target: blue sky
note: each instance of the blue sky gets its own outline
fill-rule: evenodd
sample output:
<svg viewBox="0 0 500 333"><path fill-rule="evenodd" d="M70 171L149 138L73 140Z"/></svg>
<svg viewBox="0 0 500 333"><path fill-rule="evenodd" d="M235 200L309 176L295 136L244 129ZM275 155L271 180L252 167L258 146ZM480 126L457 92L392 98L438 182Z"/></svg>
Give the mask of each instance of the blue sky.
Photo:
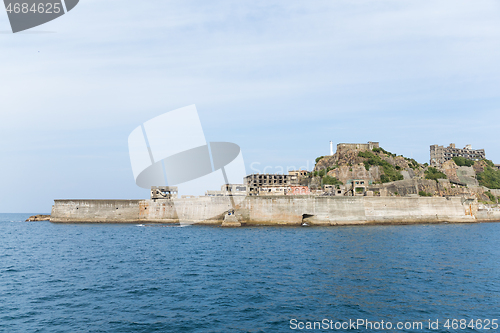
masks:
<svg viewBox="0 0 500 333"><path fill-rule="evenodd" d="M149 192L135 185L128 155L127 138L131 131L144 122L165 112L196 103L207 141L229 141L241 145L248 173L268 166L266 171L276 172L289 166L312 166L315 157L329 153L329 143L379 141L386 150L428 162L430 145L455 143L486 149L487 158L500 163L498 140L500 113L500 2L483 0L354 1L350 0L282 1L128 1L81 0L79 5L67 15L23 33L11 34L6 12L0 10L0 96L1 100L0 145L1 159L0 212L49 212L54 198L148 198Z"/></svg>

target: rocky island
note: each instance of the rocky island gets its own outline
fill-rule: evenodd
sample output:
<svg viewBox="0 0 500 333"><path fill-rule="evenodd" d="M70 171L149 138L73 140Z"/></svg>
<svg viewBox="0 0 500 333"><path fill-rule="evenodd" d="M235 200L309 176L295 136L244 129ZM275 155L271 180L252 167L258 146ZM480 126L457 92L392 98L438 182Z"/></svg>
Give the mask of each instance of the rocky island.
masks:
<svg viewBox="0 0 500 333"><path fill-rule="evenodd" d="M206 196L178 198L176 187L152 187L150 199L138 200L56 200L49 221L59 223L174 223L222 225L227 224L233 226L248 225L343 225L466 222L481 222L500 221L500 209L498 205L500 194L500 167L484 158L484 150L474 150L469 146L459 150L454 147L431 146L431 162L422 164L413 159L385 151L376 141L363 144L338 143L336 152L316 159L316 164L313 171L289 171L287 175L254 174L245 177L243 184L226 184L218 191L207 191Z"/></svg>

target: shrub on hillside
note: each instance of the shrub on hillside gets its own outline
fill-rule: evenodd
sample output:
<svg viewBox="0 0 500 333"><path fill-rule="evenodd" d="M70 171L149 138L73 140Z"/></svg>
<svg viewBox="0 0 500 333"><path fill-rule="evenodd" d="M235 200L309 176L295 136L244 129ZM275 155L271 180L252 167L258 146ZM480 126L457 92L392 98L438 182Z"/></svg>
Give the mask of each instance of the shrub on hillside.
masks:
<svg viewBox="0 0 500 333"><path fill-rule="evenodd" d="M400 172L396 169L396 167L384 160L370 152L362 152L357 153L359 157L368 158L364 162L365 170L369 170L370 166L374 165L382 167L384 173L381 177L381 182L383 183L400 180L404 179ZM376 149L378 148L373 148Z"/></svg>
<svg viewBox="0 0 500 333"><path fill-rule="evenodd" d="M436 181L439 179L447 179L447 176L442 172L433 167L429 167L425 172L425 179L436 180Z"/></svg>
<svg viewBox="0 0 500 333"><path fill-rule="evenodd" d="M405 159L408 163L410 168L415 169L413 170L417 169L420 165L415 159L411 158L405 158Z"/></svg>
<svg viewBox="0 0 500 333"><path fill-rule="evenodd" d="M489 191L485 192L485 193L489 198L491 202L495 203L496 201L496 197Z"/></svg>
<svg viewBox="0 0 500 333"><path fill-rule="evenodd" d="M327 175L322 178L322 184L325 185L343 185L343 183L335 177L332 177Z"/></svg>
<svg viewBox="0 0 500 333"><path fill-rule="evenodd" d="M459 166L467 166L469 167L474 165L475 163L475 161L470 160L460 156L458 156L452 158L456 165Z"/></svg>
<svg viewBox="0 0 500 333"><path fill-rule="evenodd" d="M385 150L384 149L379 147L380 148L373 148L372 151L378 153L382 152L383 153L389 156L396 157L396 154L394 154Z"/></svg>
<svg viewBox="0 0 500 333"><path fill-rule="evenodd" d="M489 165L485 167L483 172L481 172L477 173L477 178L480 185L492 189L500 189L500 170L497 170L492 167L488 164Z"/></svg>

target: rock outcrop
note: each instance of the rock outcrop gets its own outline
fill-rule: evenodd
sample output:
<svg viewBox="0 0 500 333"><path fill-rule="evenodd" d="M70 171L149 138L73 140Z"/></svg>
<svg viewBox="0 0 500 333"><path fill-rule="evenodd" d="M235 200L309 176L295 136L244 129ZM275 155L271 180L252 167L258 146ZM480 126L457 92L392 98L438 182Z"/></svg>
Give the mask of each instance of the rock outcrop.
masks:
<svg viewBox="0 0 500 333"><path fill-rule="evenodd" d="M41 221L50 221L50 219L51 215L33 215L35 216L30 216L26 221L26 222Z"/></svg>
<svg viewBox="0 0 500 333"><path fill-rule="evenodd" d="M379 166L372 166L367 171L363 163L351 166L339 166L339 167L329 171L327 175L331 176L336 178L345 184L348 180L357 179L367 179L373 182L379 182L381 173Z"/></svg>

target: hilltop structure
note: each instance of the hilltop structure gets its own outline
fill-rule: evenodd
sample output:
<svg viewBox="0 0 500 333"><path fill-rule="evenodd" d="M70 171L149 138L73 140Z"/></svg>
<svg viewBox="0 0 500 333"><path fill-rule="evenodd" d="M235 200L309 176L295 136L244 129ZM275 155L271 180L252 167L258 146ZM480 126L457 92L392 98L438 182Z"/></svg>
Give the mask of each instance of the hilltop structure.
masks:
<svg viewBox="0 0 500 333"><path fill-rule="evenodd" d="M485 149L472 149L471 144L467 145L462 149L456 148L456 144L452 143L447 147L436 145L430 145L430 166L440 166L447 161L451 160L454 157L463 157L469 160L475 161L479 161L485 158Z"/></svg>
<svg viewBox="0 0 500 333"><path fill-rule="evenodd" d="M337 152L340 152L346 150L356 150L367 151L371 151L375 148L380 148L379 142L373 142L369 141L369 142L365 144L363 143L341 143L337 144Z"/></svg>

